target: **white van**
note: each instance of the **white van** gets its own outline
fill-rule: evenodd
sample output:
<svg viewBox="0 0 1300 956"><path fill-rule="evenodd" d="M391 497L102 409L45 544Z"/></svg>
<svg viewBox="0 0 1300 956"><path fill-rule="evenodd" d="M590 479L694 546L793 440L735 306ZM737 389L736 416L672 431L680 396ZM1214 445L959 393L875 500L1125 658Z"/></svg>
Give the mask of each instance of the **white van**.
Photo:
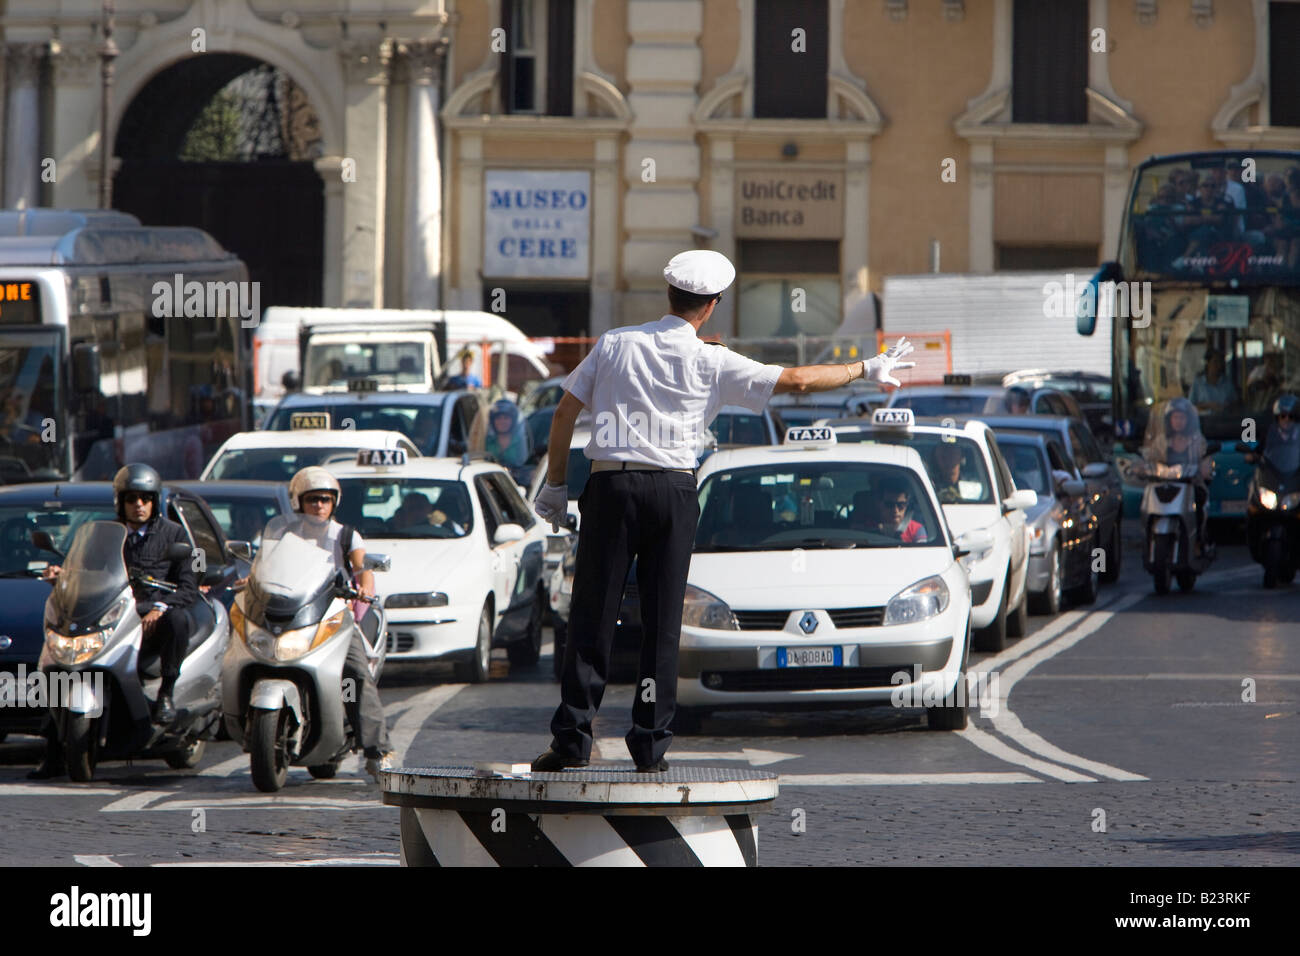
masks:
<svg viewBox="0 0 1300 956"><path fill-rule="evenodd" d="M492 365L491 382L499 381L504 354L507 390L519 395L527 381L547 378L550 373L542 347L530 341L522 331L499 315L469 310L359 309L291 307L268 307L254 333L254 404L263 413L283 398L285 373L291 373L301 382L299 331L304 324L319 328L337 324L340 332L381 331L387 325L414 326L442 321L447 325L447 374L460 373L459 354L468 348L474 356L473 373L485 382L482 344L488 341Z"/></svg>

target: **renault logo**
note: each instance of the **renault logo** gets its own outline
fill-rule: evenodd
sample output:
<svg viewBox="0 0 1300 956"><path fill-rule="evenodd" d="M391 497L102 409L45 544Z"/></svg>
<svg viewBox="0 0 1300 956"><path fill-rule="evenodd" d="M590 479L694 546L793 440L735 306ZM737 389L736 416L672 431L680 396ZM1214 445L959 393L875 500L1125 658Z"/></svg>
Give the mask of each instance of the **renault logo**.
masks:
<svg viewBox="0 0 1300 956"><path fill-rule="evenodd" d="M805 634L812 634L816 629L818 625L818 621L815 615L810 611L806 611L801 618L798 625Z"/></svg>
<svg viewBox="0 0 1300 956"><path fill-rule="evenodd" d="M7 635L0 635L0 651L8 649L12 644L12 638Z"/></svg>

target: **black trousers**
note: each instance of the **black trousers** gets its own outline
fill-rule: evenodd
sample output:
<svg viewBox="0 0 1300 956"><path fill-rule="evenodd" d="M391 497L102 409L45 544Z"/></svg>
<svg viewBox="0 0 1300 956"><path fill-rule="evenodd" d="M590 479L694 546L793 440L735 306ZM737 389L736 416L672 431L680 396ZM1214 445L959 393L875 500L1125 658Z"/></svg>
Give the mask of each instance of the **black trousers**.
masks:
<svg viewBox="0 0 1300 956"><path fill-rule="evenodd" d="M561 681L561 703L552 719L553 751L589 760L592 747L592 723L606 687L616 623L629 567L636 558L643 636L632 714L633 726L625 738L629 752L639 766L653 765L668 751L672 737L669 727L675 708L682 607L699 512L695 476L682 472L638 471L605 471L592 473L578 504L582 516Z"/></svg>
<svg viewBox="0 0 1300 956"><path fill-rule="evenodd" d="M141 653L156 651L159 655L161 676L164 684L174 683L178 676L188 642L195 630L194 608L182 608L172 607L165 612L149 634L142 639ZM153 609L152 602L137 602L137 610L142 618Z"/></svg>

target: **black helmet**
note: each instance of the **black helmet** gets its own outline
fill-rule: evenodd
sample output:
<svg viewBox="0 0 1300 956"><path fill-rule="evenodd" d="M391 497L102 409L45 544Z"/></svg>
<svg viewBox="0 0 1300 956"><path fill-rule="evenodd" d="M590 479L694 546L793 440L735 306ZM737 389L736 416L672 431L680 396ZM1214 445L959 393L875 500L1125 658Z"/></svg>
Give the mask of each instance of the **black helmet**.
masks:
<svg viewBox="0 0 1300 956"><path fill-rule="evenodd" d="M1275 418L1280 414L1285 414L1290 415L1294 421L1297 416L1297 410L1300 409L1300 401L1295 394L1286 393L1279 396L1275 399L1272 408L1272 413Z"/></svg>
<svg viewBox="0 0 1300 956"><path fill-rule="evenodd" d="M148 465L141 463L133 463L125 466L118 471L113 479L114 507L119 518L124 518L124 496L126 492L136 492L149 494L153 501L155 517L157 513L162 482L159 473Z"/></svg>
<svg viewBox="0 0 1300 956"><path fill-rule="evenodd" d="M1029 390L1022 386L1018 385L1014 385L1007 388L1006 399L1006 403L1009 408L1015 405L1023 405L1027 410L1030 405L1032 396Z"/></svg>

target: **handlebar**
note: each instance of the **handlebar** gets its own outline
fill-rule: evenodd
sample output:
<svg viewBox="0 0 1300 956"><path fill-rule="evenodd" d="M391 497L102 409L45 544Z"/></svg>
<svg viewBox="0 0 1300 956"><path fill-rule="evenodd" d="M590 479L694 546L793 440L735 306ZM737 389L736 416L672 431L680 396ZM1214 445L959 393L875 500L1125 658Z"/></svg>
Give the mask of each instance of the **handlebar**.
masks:
<svg viewBox="0 0 1300 956"><path fill-rule="evenodd" d="M147 587L160 589L174 594L179 588L179 586L170 582L156 579L148 575L137 575L132 578L132 582L137 582Z"/></svg>

